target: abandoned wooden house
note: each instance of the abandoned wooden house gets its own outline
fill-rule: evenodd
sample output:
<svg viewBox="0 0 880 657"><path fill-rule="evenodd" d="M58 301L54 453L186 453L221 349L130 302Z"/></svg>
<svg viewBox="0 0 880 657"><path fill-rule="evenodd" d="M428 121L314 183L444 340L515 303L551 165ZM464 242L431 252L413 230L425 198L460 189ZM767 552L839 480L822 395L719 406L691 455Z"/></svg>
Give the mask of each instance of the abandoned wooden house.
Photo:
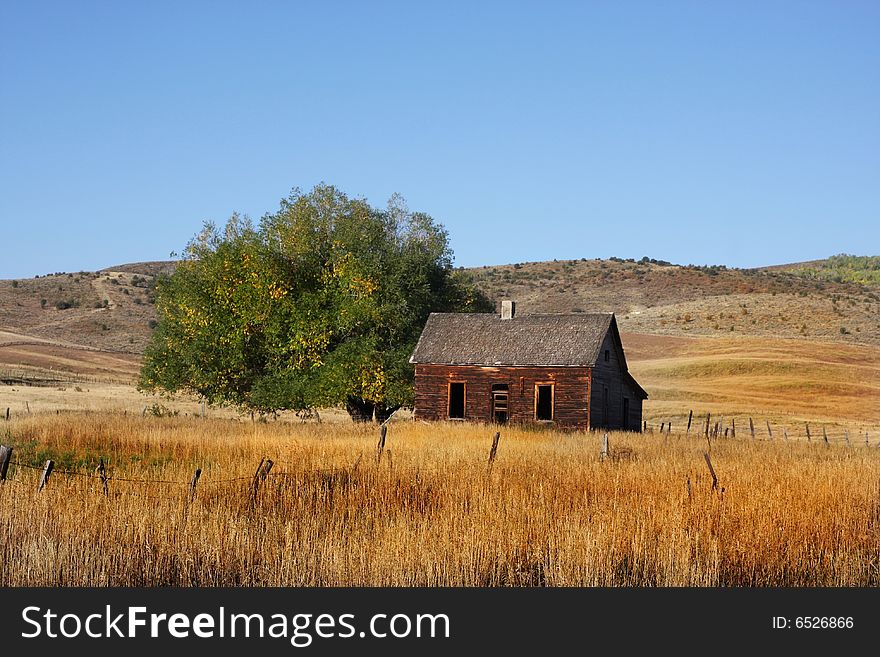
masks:
<svg viewBox="0 0 880 657"><path fill-rule="evenodd" d="M503 301L501 315L480 313L434 313L430 315L410 360L415 366L415 418L427 420L451 419L490 422L549 423L560 427L586 429L602 427L637 431L641 429L642 403L647 394L629 373L614 313L542 314L516 316L514 301Z"/></svg>

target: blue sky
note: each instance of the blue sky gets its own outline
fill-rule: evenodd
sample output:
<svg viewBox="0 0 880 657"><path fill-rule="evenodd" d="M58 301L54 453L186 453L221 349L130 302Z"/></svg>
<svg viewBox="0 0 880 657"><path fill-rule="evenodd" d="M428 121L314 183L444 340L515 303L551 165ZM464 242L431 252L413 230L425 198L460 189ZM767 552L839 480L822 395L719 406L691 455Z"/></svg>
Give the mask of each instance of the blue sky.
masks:
<svg viewBox="0 0 880 657"><path fill-rule="evenodd" d="M880 254L880 6L878 2L669 2L399 3L375 2L4 2L0 3L0 279L103 267L124 262L159 259L181 250L207 218L222 223L234 210L259 218L291 190L325 181L379 206L399 191L412 209L428 212L449 229L458 266L552 259L647 256L684 263L748 266L812 259L840 252Z"/></svg>

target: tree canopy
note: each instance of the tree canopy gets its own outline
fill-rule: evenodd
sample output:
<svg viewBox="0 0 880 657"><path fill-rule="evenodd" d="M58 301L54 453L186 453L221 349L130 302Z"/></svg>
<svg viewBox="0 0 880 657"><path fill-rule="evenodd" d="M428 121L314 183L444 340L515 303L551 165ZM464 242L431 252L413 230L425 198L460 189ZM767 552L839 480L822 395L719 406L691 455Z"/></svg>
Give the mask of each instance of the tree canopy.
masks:
<svg viewBox="0 0 880 657"><path fill-rule="evenodd" d="M143 391L195 392L212 404L265 412L345 405L354 419L384 418L397 407L411 405L413 372L408 360L429 312L491 311L492 303L476 289L462 271L453 269L447 231L427 214L409 211L400 196L394 196L383 211L372 207L364 200L350 198L332 186L320 185L307 194L295 188L275 213L264 216L257 227L240 215L233 215L222 231L210 223L191 241L174 273L157 282L158 324L146 352L139 385Z"/></svg>

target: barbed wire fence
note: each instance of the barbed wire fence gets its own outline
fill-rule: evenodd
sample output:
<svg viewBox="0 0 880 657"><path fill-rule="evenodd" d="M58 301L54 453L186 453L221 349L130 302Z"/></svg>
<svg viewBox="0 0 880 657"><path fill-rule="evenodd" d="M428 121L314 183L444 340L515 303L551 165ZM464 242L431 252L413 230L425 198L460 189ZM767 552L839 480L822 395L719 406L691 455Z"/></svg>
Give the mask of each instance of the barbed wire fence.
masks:
<svg viewBox="0 0 880 657"><path fill-rule="evenodd" d="M218 485L250 481L249 501L252 509L256 502L261 485L270 477L305 477L316 474L355 474L362 460L363 451L352 467L316 468L289 470L274 467L285 462L262 457L253 475L217 478L203 476L202 468L196 468L190 480L143 478L110 474L102 456L93 472L78 470L57 468L54 459L48 459L41 467L18 459L12 461L14 446L0 445L0 487L8 484L25 484L17 477L9 478L10 468L15 475L21 469L40 472L37 493L44 491L53 475L84 478L99 481L104 496L110 498L110 485L120 483L147 486L179 486L186 494L184 508L185 515L198 490ZM705 419L696 416L691 410L683 432L679 424L674 433L672 422L662 421L659 428L643 420L642 434L659 434L665 437L705 439L710 450L714 442L737 440L736 418L730 418L727 423L723 417L714 420L712 413L706 413ZM751 442L788 441L799 436L789 436L788 427L783 425L781 439L778 426L776 435L770 420L764 419L765 429L756 427L753 417L748 417L748 429L740 427L741 440ZM805 423L803 436L808 444L813 442L830 446L832 442L851 447L861 436L850 437L848 429L843 429L842 437L830 436L825 426L821 425L821 441L814 425L812 431L809 423ZM379 426L379 436L376 448L375 469L379 468L384 458L390 472L393 467L391 450L386 448L387 422ZM622 451L610 449L607 429L598 428L604 435L599 457L602 461L612 456L621 457ZM500 433L495 431L489 456L487 472L491 475L493 463L497 455ZM865 447L871 446L869 432L866 428L863 437ZM716 481L708 453L705 452L705 460ZM7 439L12 437L7 430ZM880 448L880 441L874 446Z"/></svg>
<svg viewBox="0 0 880 657"><path fill-rule="evenodd" d="M0 486L8 484L27 485L15 475L20 468L40 473L36 492L42 492L53 476L65 476L93 480L100 483L102 492L106 497L110 498L110 485L115 483L136 484L147 486L171 486L180 487L181 491L188 491L187 497L188 503L192 503L197 490L224 484L250 482L250 499L254 503L263 482L272 477L295 478L318 474L328 474L333 475L356 470L360 462L360 457L353 468L338 467L322 468L312 468L287 471L273 468L277 461L263 457L254 475L216 478L203 478L201 468L196 468L191 479L185 480L150 478L141 478L108 474L103 458L99 459L99 463L94 472L57 468L53 459L47 460L43 466L37 466L11 458L15 448L11 446L0 445Z"/></svg>

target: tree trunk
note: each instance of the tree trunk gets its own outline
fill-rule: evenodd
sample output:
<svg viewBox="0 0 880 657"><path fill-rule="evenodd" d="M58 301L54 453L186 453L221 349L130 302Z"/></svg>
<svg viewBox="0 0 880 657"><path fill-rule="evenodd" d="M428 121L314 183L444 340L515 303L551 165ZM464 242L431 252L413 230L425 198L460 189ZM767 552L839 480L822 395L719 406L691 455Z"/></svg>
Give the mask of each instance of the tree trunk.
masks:
<svg viewBox="0 0 880 657"><path fill-rule="evenodd" d="M350 416L354 422L368 422L372 420L374 411L374 404L359 397L349 396L346 405L346 409Z"/></svg>
<svg viewBox="0 0 880 657"><path fill-rule="evenodd" d="M395 412L401 407L399 406L387 406L382 402L375 404L375 418L376 422L383 423Z"/></svg>

